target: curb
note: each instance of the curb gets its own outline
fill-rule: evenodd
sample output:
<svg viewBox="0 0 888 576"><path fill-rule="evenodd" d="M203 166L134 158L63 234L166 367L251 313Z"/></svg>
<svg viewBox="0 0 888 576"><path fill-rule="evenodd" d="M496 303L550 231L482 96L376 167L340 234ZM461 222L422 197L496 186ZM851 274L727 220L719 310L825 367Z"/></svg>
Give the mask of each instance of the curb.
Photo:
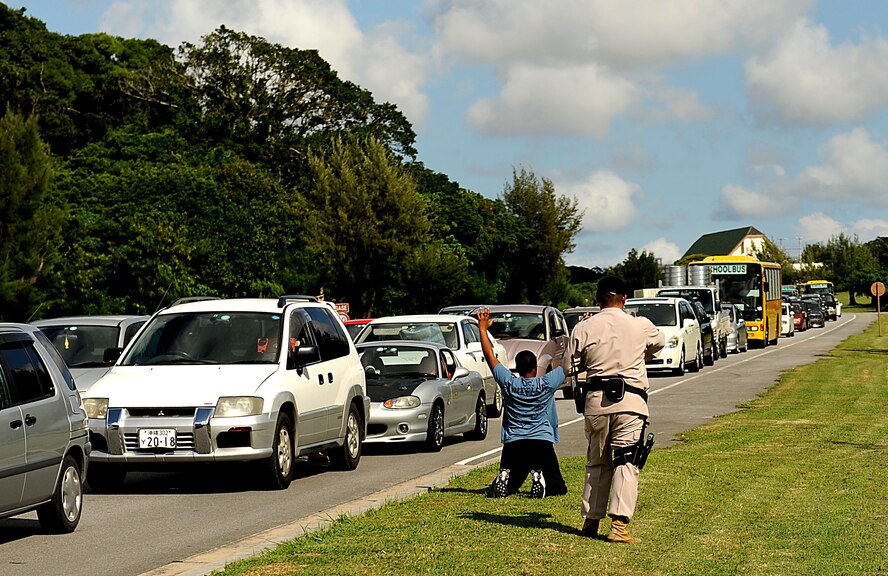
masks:
<svg viewBox="0 0 888 576"><path fill-rule="evenodd" d="M470 465L454 464L372 494L258 533L229 544L179 560L141 574L138 576L203 576L222 569L233 562L251 557L291 540L328 528L337 519L343 516L358 516L368 511L380 508L388 502L405 500L430 491L434 488L448 484L453 478L464 475L473 470L499 461L499 456Z"/></svg>

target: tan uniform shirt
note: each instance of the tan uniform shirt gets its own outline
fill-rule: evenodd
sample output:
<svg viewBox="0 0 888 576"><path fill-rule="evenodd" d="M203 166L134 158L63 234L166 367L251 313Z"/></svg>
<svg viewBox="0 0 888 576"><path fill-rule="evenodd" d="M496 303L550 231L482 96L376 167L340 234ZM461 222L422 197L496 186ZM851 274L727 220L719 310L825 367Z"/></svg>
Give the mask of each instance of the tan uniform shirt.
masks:
<svg viewBox="0 0 888 576"><path fill-rule="evenodd" d="M578 323L571 334L565 361L572 360L575 367L579 360L580 378L598 375L605 376L621 375L627 384L645 390L649 389L645 365L645 357L656 353L665 346L665 337L647 318L631 316L618 307L603 309L595 315ZM622 401L612 402L606 399L601 391L587 394L584 415L596 415L629 412L645 416L649 415L647 404L638 394L626 392Z"/></svg>

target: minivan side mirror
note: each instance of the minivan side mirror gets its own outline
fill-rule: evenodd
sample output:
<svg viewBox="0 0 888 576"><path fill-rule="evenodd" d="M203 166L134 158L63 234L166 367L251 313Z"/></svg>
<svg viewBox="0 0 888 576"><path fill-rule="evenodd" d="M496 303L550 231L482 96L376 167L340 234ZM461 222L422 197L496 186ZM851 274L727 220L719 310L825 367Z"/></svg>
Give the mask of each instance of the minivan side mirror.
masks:
<svg viewBox="0 0 888 576"><path fill-rule="evenodd" d="M696 321L692 319L688 318L685 318L683 322L683 328L687 329L688 328L694 325Z"/></svg>
<svg viewBox="0 0 888 576"><path fill-rule="evenodd" d="M287 369L300 369L308 364L319 360L319 352L317 346L300 346L294 351L289 351L287 359Z"/></svg>
<svg viewBox="0 0 888 576"><path fill-rule="evenodd" d="M472 353L476 352L480 352L482 351L482 347L480 342L469 342L466 346L466 351Z"/></svg>

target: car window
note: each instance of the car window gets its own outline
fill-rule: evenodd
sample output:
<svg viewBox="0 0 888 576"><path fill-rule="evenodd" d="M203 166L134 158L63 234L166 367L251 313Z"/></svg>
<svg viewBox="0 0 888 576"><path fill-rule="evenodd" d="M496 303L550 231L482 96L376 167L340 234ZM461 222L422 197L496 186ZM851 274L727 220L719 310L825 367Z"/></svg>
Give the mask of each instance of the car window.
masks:
<svg viewBox="0 0 888 576"><path fill-rule="evenodd" d="M12 400L16 404L20 404L39 400L53 396L55 392L51 377L31 345L18 341L7 344L0 349L0 356L7 378L10 383Z"/></svg>
<svg viewBox="0 0 888 576"><path fill-rule="evenodd" d="M304 309L312 321L322 361L326 361L349 355L349 340L347 334L340 328L337 320L333 317L332 312L324 308L311 307Z"/></svg>
<svg viewBox="0 0 888 576"><path fill-rule="evenodd" d="M12 400L10 390L7 383L2 371L0 371L0 410L12 406Z"/></svg>
<svg viewBox="0 0 888 576"><path fill-rule="evenodd" d="M480 331L478 325L470 321L465 321L467 322L463 322L463 327L464 337L467 343L480 342Z"/></svg>
<svg viewBox="0 0 888 576"><path fill-rule="evenodd" d="M52 344L42 331L35 331L35 336L43 345L44 349L51 358L61 373L67 385L70 390L75 390L76 386L73 377L59 352Z"/></svg>
<svg viewBox="0 0 888 576"><path fill-rule="evenodd" d="M129 325L125 330L123 344L121 345L125 347L137 332L141 326L145 324L145 321L140 321Z"/></svg>
<svg viewBox="0 0 888 576"><path fill-rule="evenodd" d="M418 322L412 323L390 322L375 322L368 325L366 329L359 334L358 342L367 342L385 340L402 340L427 341L442 344L453 350L459 350L458 332L459 328L455 322Z"/></svg>
<svg viewBox="0 0 888 576"><path fill-rule="evenodd" d="M455 358L453 354L450 350L442 350L441 353L442 362L444 371L443 370L443 374L448 378L452 378L454 374L456 367L456 362Z"/></svg>
<svg viewBox="0 0 888 576"><path fill-rule="evenodd" d="M647 317L655 326L675 326L677 316L674 303L657 303L631 304L627 303L625 306L625 312L639 316Z"/></svg>
<svg viewBox="0 0 888 576"><path fill-rule="evenodd" d="M106 348L117 347L119 330L117 326L104 326L84 324L69 324L71 325L47 326L40 329L52 343L62 356L67 366L73 368L102 366L107 364L104 360L104 352Z"/></svg>

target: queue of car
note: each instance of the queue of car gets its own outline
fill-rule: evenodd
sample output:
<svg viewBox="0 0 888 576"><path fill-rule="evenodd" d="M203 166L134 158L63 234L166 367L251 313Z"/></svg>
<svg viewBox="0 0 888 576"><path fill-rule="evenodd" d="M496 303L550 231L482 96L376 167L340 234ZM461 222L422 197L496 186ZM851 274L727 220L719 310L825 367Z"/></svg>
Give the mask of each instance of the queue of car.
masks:
<svg viewBox="0 0 888 576"><path fill-rule="evenodd" d="M130 470L161 469L180 463L244 462L255 466L256 476L267 487L283 490L292 482L296 458L322 454L335 469L352 470L358 466L364 443L414 443L430 451L440 450L446 437L459 434L482 441L487 435L489 420L502 414L502 395L483 357L475 305L446 307L437 315L395 316L344 323L333 306L314 297L294 295L273 299L224 299L199 297L184 299L150 316L72 317L38 321L31 325L0 324L0 413L0 447L0 518L36 509L41 523L52 531L73 531L81 516L83 479L97 492L119 488ZM645 362L649 371L665 370L678 375L710 365L728 353L748 350L746 323L732 304L721 304L722 315L730 319L730 334L720 347L710 317L699 301L676 297L628 298L624 311L649 318L666 336L666 347ZM599 312L598 306L562 310L547 306L492 306L490 334L496 356L513 371L516 353L529 349L539 358L538 373L545 373L561 365L573 327ZM787 301L784 308L784 336L825 322L819 297ZM563 389L565 398L573 397L570 378ZM34 433L52 441L28 442Z"/></svg>

